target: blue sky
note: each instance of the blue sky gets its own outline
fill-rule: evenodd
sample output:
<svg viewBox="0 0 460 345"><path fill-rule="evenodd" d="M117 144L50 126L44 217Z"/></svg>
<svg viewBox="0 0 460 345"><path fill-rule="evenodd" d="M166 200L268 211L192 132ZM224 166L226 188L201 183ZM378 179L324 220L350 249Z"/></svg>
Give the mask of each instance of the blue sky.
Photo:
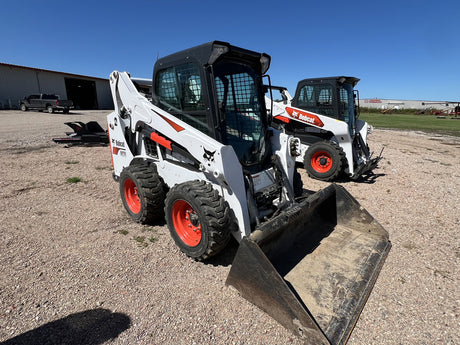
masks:
<svg viewBox="0 0 460 345"><path fill-rule="evenodd" d="M267 53L273 58L269 72L273 84L286 86L293 95L298 80L306 78L346 75L361 78L358 88L361 98L375 98L453 101L460 101L460 4L459 0L421 1L406 0L368 1L305 0L293 1L247 1L170 0L90 1L86 0L70 1L2 0L0 4L0 62L106 78L112 70L129 71L132 76L150 78L156 58L213 40L222 40L241 47Z"/></svg>

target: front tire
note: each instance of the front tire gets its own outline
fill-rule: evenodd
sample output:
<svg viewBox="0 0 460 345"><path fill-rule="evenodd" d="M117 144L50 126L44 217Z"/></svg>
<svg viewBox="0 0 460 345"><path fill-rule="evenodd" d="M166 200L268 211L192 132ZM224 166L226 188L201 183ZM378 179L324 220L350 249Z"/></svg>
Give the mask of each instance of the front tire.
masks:
<svg viewBox="0 0 460 345"><path fill-rule="evenodd" d="M226 247L230 239L231 227L231 219L229 206L213 187L204 181L195 180L176 185L168 192L165 203L165 211L166 219L171 235L175 242L182 252L191 257L197 260L205 260L217 254Z"/></svg>
<svg viewBox="0 0 460 345"><path fill-rule="evenodd" d="M345 155L341 147L334 143L329 141L323 141L312 144L306 151L304 159L304 165L309 176L316 179L326 181L331 181L337 178L341 172Z"/></svg>
<svg viewBox="0 0 460 345"><path fill-rule="evenodd" d="M22 103L20 106L21 111L25 111L24 112L28 110L26 105Z"/></svg>
<svg viewBox="0 0 460 345"><path fill-rule="evenodd" d="M139 165L130 166L124 169L120 176L119 184L120 192L124 207L132 219L137 222L143 224L147 224L164 217L163 211L165 195L165 187L164 183L158 174L154 164L148 165Z"/></svg>

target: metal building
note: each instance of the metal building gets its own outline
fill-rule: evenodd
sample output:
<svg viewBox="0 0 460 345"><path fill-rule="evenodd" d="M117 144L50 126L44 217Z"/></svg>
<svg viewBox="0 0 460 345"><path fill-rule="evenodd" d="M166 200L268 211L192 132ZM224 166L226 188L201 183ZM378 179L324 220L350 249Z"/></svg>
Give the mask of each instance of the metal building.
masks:
<svg viewBox="0 0 460 345"><path fill-rule="evenodd" d="M404 100L384 99L375 98L371 99L360 99L359 103L360 107L373 108L381 110L393 109L397 110L402 109L415 109L427 111L434 109L443 111L447 112L451 111L455 111L456 107L458 107L460 102L456 101L427 101L419 100L421 101L411 100Z"/></svg>
<svg viewBox="0 0 460 345"><path fill-rule="evenodd" d="M34 68L3 63L0 63L0 109L18 109L20 99L31 94L57 94L63 99L69 99L73 101L76 109L113 109L113 103L108 79L80 75Z"/></svg>

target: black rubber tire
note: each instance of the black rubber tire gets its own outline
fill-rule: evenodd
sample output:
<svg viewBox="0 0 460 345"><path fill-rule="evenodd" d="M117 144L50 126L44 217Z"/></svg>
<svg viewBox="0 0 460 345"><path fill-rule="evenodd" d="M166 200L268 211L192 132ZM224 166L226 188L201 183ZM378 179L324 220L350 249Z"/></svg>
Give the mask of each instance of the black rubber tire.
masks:
<svg viewBox="0 0 460 345"><path fill-rule="evenodd" d="M175 185L168 191L165 203L165 213L166 221L172 237L179 248L183 252L188 256L198 260L205 260L217 254L225 248L229 241L231 236L232 221L229 207L227 203L210 184L200 180L196 180ZM190 233L190 230L187 231L184 223L193 221L182 219L178 220L180 212L178 212L179 205L186 205L193 213L195 224L200 229L200 233L195 236L192 241L185 239L180 234L184 235L184 231Z"/></svg>
<svg viewBox="0 0 460 345"><path fill-rule="evenodd" d="M26 111L29 109L27 107L23 102L20 106L21 111Z"/></svg>
<svg viewBox="0 0 460 345"><path fill-rule="evenodd" d="M47 106L47 108L46 108L48 113L50 113L50 114L54 113L54 110L52 106Z"/></svg>
<svg viewBox="0 0 460 345"><path fill-rule="evenodd" d="M166 192L166 187L162 179L158 174L154 164L134 164L123 170L120 176L119 183L120 194L125 208L132 219L136 222L143 224L148 224L159 219L163 219L164 215L163 211Z"/></svg>
<svg viewBox="0 0 460 345"><path fill-rule="evenodd" d="M336 143L329 141L322 141L312 144L306 151L304 158L304 166L309 176L316 179L324 181L334 181L340 174L343 167L343 162L345 159L345 155L341 147Z"/></svg>

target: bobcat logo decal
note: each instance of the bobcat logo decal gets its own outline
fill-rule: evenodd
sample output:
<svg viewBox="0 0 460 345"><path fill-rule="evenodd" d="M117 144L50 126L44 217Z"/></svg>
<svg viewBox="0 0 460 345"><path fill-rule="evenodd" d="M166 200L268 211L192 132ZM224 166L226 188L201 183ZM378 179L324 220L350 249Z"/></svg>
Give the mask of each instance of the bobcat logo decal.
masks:
<svg viewBox="0 0 460 345"><path fill-rule="evenodd" d="M203 147L204 153L203 158L208 161L209 161L213 162L214 160L214 155L216 151L210 152L212 151L209 151L204 148Z"/></svg>

